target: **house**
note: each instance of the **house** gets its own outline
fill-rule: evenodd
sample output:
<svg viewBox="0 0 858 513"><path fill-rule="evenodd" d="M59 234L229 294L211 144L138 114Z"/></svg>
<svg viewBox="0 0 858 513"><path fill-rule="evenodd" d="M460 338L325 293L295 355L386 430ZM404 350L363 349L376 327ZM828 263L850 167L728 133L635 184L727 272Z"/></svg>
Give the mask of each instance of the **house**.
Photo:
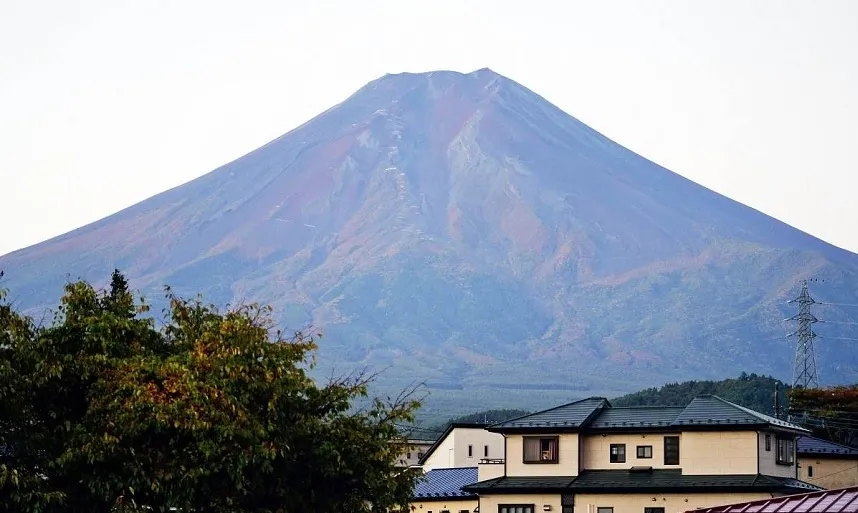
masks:
<svg viewBox="0 0 858 513"><path fill-rule="evenodd" d="M775 498L770 498L749 502L699 509L686 513L858 513L858 487L850 487L842 489L817 491Z"/></svg>
<svg viewBox="0 0 858 513"><path fill-rule="evenodd" d="M748 501L820 489L798 479L795 445L796 437L809 434L803 428L734 404L715 396L700 396L684 407L613 407L605 398L589 398L487 427L488 431L503 435L506 458L501 462L485 462L478 465L478 482L462 490L478 494L480 513L533 513L538 510L566 513L677 513L691 509L739 501Z"/></svg>
<svg viewBox="0 0 858 513"><path fill-rule="evenodd" d="M435 442L431 440L412 439L408 439L401 450L401 456L398 462L397 466L402 467L406 467L417 466L425 454L433 446Z"/></svg>
<svg viewBox="0 0 858 513"><path fill-rule="evenodd" d="M462 491L462 487L474 484L477 479L477 467L464 467L457 468L434 469L423 474L419 479L415 487L414 498L410 505L411 512L421 513L470 513L475 511L478 505L477 495Z"/></svg>
<svg viewBox="0 0 858 513"><path fill-rule="evenodd" d="M799 478L809 483L828 489L836 489L853 486L858 486L858 449L853 448L810 436L803 436L797 440L797 450L799 466Z"/></svg>
<svg viewBox="0 0 858 513"><path fill-rule="evenodd" d="M499 433L487 431L485 424L452 423L441 436L428 450L420 461L420 465L427 471L438 468L449 468L476 467L480 460L496 458L502 460L504 453L504 436Z"/></svg>

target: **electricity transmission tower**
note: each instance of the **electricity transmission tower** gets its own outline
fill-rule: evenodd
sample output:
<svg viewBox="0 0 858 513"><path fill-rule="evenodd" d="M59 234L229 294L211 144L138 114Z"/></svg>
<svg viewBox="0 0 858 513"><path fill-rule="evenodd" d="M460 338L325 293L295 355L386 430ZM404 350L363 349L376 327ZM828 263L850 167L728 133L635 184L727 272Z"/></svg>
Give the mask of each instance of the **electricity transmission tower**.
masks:
<svg viewBox="0 0 858 513"><path fill-rule="evenodd" d="M798 322L797 330L790 335L797 337L795 352L792 388L818 388L819 384L814 347L814 340L817 336L811 326L819 320L811 313L810 306L817 303L811 296L808 289L808 281L804 279L801 283L801 291L798 297L788 302L798 304L799 312L788 320Z"/></svg>

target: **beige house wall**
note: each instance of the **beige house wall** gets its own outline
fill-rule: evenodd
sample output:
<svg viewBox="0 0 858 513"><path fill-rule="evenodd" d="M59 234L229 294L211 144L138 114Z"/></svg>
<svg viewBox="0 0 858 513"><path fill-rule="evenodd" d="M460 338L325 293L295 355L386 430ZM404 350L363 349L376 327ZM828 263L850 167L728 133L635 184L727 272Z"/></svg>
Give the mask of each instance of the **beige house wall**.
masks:
<svg viewBox="0 0 858 513"><path fill-rule="evenodd" d="M726 431L724 432L684 432L681 437L680 444L680 462L683 474L690 475L747 474L757 474L758 452L757 446L758 436L756 431Z"/></svg>
<svg viewBox="0 0 858 513"><path fill-rule="evenodd" d="M510 494L496 495L481 495L479 501L480 513L498 513L498 506L502 504L520 504L524 505L533 504L535 513L544 511L543 507L546 505L550 506L550 511L557 513L561 513L561 496L558 494L520 494L518 495ZM577 509L575 513L579 513Z"/></svg>
<svg viewBox="0 0 858 513"><path fill-rule="evenodd" d="M478 465L478 482L496 478L504 476L504 463L482 463Z"/></svg>
<svg viewBox="0 0 858 513"><path fill-rule="evenodd" d="M428 471L437 468L454 468L454 450L455 446L456 430L453 430L435 449L423 464L424 471Z"/></svg>
<svg viewBox="0 0 858 513"><path fill-rule="evenodd" d="M799 465L800 479L827 489L834 489L847 487L858 486L858 459L849 460L845 459L823 458L812 456L804 456L799 459ZM809 470L811 466L813 470L813 477L809 477Z"/></svg>
<svg viewBox="0 0 858 513"><path fill-rule="evenodd" d="M417 513L439 513L443 511L447 511L454 513L466 512L471 513L478 507L478 499L470 499L468 500L448 500L425 501L423 502L417 501L410 503L411 511Z"/></svg>
<svg viewBox="0 0 858 513"><path fill-rule="evenodd" d="M559 436L558 457L558 463L524 463L523 441L524 435L508 435L506 449L506 476L577 476L579 460L578 439L578 434L569 434L553 435L547 434L545 435L531 435L542 437Z"/></svg>
<svg viewBox="0 0 858 513"><path fill-rule="evenodd" d="M758 435L758 445L759 473L767 475L796 478L796 465L783 465L777 463L777 437L775 433L770 433L760 432ZM766 452L766 447L765 438L767 433L770 437L770 450Z"/></svg>
<svg viewBox="0 0 858 513"><path fill-rule="evenodd" d="M481 428L454 428L423 464L423 468L427 471L439 468L450 468L477 467L479 460L483 458L485 445L489 446L489 458L503 458L504 450L504 443L503 434L493 433ZM468 455L468 445L472 446L472 455Z"/></svg>
<svg viewBox="0 0 858 513"><path fill-rule="evenodd" d="M602 495L592 494L576 494L575 499L575 513L596 513L598 507L613 507L613 513L643 513L645 508L655 507L664 508L665 513L681 513L698 508L717 506L769 498L772 494L766 493L724 493L720 494L609 494ZM496 510L481 509L480 513L496 513Z"/></svg>
<svg viewBox="0 0 858 513"><path fill-rule="evenodd" d="M626 469L632 466L650 466L654 468L678 468L678 465L664 465L664 436L677 436L673 434L669 435L661 434L609 434L604 436L600 435L585 435L583 439L582 460L582 469ZM626 444L626 463L610 463L610 448L611 444ZM652 446L652 458L637 458L637 446L648 446ZM682 458L682 440L680 436L680 458Z"/></svg>
<svg viewBox="0 0 858 513"><path fill-rule="evenodd" d="M502 434L490 432L484 429L473 428L457 428L452 431L455 436L454 467L458 468L463 467L477 467L479 461L485 457L484 446L488 446L488 458L504 458L504 439ZM472 455L468 457L468 448L469 444L472 448Z"/></svg>

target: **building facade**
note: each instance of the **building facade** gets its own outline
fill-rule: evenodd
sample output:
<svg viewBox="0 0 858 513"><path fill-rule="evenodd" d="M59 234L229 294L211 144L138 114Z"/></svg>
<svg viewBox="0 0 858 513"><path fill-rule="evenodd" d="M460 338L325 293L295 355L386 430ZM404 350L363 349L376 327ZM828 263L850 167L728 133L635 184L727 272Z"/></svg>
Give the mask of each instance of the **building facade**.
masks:
<svg viewBox="0 0 858 513"><path fill-rule="evenodd" d="M486 425L480 424L452 423L445 431L437 441L429 448L420 461L421 465L425 471L442 468L453 468L476 467L481 459L496 458L502 459L504 455L504 435L486 430Z"/></svg>
<svg viewBox="0 0 858 513"><path fill-rule="evenodd" d="M503 435L505 456L502 461L486 459L478 465L478 483L464 487L464 491L479 495L479 513L532 513L536 511L555 511L565 513L678 513L692 509L740 501L747 501L818 489L800 480L796 460L796 437L808 434L803 428L747 409L714 396L700 396L682 408L645 407L613 408L605 398L590 398L488 427L488 431Z"/></svg>
<svg viewBox="0 0 858 513"><path fill-rule="evenodd" d="M798 439L797 448L799 467L799 477L804 481L826 489L835 489L858 486L858 449L838 444L810 436L804 436Z"/></svg>

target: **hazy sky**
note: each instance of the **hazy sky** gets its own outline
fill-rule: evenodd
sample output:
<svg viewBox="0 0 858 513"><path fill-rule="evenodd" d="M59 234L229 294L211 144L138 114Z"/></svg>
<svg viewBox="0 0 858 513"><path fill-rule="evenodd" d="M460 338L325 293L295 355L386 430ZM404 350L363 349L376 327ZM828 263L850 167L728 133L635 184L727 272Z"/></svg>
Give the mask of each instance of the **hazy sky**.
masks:
<svg viewBox="0 0 858 513"><path fill-rule="evenodd" d="M858 252L858 202L854 201L858 135L858 0L619 1L323 0L0 0L0 197L4 218L0 254L29 245L95 220L207 172L263 144L340 101L367 82L386 73L450 69L467 72L486 66L519 82L621 144L685 176L838 245Z"/></svg>

